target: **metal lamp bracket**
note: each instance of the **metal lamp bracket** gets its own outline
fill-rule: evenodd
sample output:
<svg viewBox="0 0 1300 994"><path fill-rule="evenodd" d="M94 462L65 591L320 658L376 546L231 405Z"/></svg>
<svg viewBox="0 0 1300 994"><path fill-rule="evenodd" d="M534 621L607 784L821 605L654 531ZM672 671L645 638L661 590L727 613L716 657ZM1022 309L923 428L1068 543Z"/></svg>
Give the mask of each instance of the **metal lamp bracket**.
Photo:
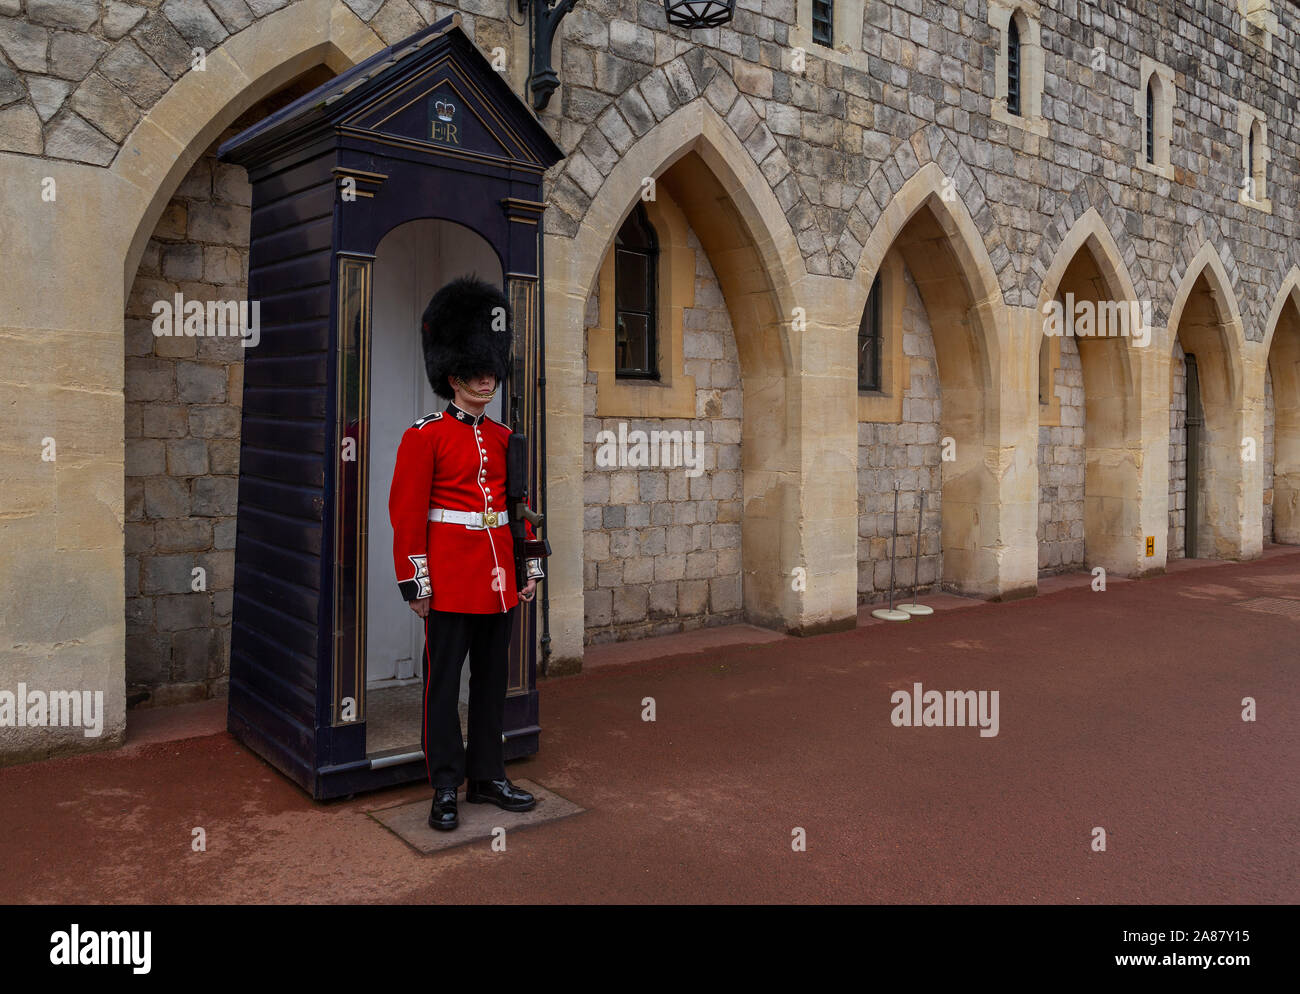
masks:
<svg viewBox="0 0 1300 994"><path fill-rule="evenodd" d="M555 33L565 15L573 9L578 0L516 0L519 12L529 11L532 28L530 39L530 64L529 87L532 93L532 103L535 110L540 111L546 107L552 93L559 84L558 76L550 62Z"/></svg>

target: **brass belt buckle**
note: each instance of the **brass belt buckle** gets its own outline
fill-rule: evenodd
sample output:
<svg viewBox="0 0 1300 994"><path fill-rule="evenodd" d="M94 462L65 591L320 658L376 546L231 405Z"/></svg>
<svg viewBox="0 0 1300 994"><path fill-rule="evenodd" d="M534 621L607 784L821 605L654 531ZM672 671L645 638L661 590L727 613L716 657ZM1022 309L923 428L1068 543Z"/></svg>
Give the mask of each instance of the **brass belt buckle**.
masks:
<svg viewBox="0 0 1300 994"><path fill-rule="evenodd" d="M494 510L491 511L483 512L483 517L484 527L495 527L497 523L498 512Z"/></svg>

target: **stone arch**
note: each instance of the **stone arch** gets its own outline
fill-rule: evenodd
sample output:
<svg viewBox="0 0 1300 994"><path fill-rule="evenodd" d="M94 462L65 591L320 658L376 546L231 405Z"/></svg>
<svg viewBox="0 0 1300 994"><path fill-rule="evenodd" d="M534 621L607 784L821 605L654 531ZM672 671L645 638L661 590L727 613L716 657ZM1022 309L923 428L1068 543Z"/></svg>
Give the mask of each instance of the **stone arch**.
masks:
<svg viewBox="0 0 1300 994"><path fill-rule="evenodd" d="M1167 285L1175 293L1168 306L1162 309L1166 330L1175 328L1191 286L1187 274L1192 273L1192 280L1207 265L1213 267L1213 278L1216 282L1216 291L1225 307L1231 307L1230 316L1240 324L1243 342L1249 339L1252 330L1245 319L1241 277L1232 249L1231 241L1223 234L1217 219L1204 214L1174 245L1174 258ZM1255 341L1262 332L1255 331Z"/></svg>
<svg viewBox="0 0 1300 994"><path fill-rule="evenodd" d="M827 273L827 245L811 205L782 150L749 99L732 82L729 74L704 49L695 49L650 72L611 103L595 118L555 178L548 197L562 217L549 218L547 229L573 238L587 221L589 209L600 195L613 169L660 124L694 103L710 108L732 134L751 162L762 169L753 171L753 182L768 188L793 231L810 273ZM674 160L664 160L659 170L668 169ZM659 174L647 172L644 178Z"/></svg>
<svg viewBox="0 0 1300 994"><path fill-rule="evenodd" d="M1293 266L1282 280L1271 309L1260 352L1260 363L1271 375L1274 405L1272 506L1273 510L1273 540L1285 544L1300 544L1300 266ZM1260 372L1255 381L1262 383L1264 373Z"/></svg>
<svg viewBox="0 0 1300 994"><path fill-rule="evenodd" d="M941 431L953 440L952 459L944 465L942 539L945 586L986 597L1011 597L1034 590L1033 523L1036 510L1022 494L1024 474L1033 474L1032 445L1026 446L1025 425L1015 371L1007 366L1008 321L998 276L979 227L964 199L953 195L952 174L941 161L932 160L918 166L889 199L861 249L854 285L855 324L877 270L891 247L898 246L918 286L933 329L942 401Z"/></svg>
<svg viewBox="0 0 1300 994"><path fill-rule="evenodd" d="M123 143L109 170L129 219L118 232L122 242L115 250L123 259L123 293L128 292L146 244L170 198L192 166L217 136L244 111L314 66L324 65L337 74L383 48L380 38L346 7L338 8L322 0L304 0L259 19L208 53L206 70L182 75L141 119Z"/></svg>
<svg viewBox="0 0 1300 994"><path fill-rule="evenodd" d="M1005 294L1014 286L1017 278L1009 252L1004 244L998 243L990 250L997 224L975 172L967 165L958 149L939 125L929 125L916 132L872 173L850 211L847 224L836 248L836 258L844 260L834 271L848 278L859 272L863 246L887 207L920 170L933 163L939 171L940 181L936 193L944 203L960 199L996 276L994 283Z"/></svg>
<svg viewBox="0 0 1300 994"><path fill-rule="evenodd" d="M1033 260L1024 276L1022 299L1043 301L1042 290L1053 264L1061 256L1061 246L1090 211L1095 211L1101 223L1089 222L1100 239L1102 230L1108 237L1108 252L1132 289L1132 294L1128 299L1151 300L1153 311L1152 325L1163 325L1162 301L1153 296L1138 261L1136 250L1127 237L1124 215L1113 202L1100 181L1090 177L1080 182L1055 210L1055 219L1043 233Z"/></svg>
<svg viewBox="0 0 1300 994"><path fill-rule="evenodd" d="M1195 528L1195 548L1199 558L1241 558L1255 545L1251 536L1260 529L1249 522L1260 505L1262 459L1244 460L1241 446L1244 438L1253 434L1246 426L1252 417L1246 396L1264 397L1262 370L1256 387L1248 390L1243 323L1227 267L1232 258L1225 241L1205 241L1194 254L1184 250L1180 265L1182 273L1169 312L1166 349L1171 357L1170 391L1172 395L1177 346L1196 356L1201 407L1203 414L1203 436L1197 451L1198 479L1187 481L1189 504L1197 509L1196 520L1184 520L1190 541ZM1262 448L1262 431L1255 431L1256 448ZM1228 264L1221 257L1221 251L1229 254Z"/></svg>
<svg viewBox="0 0 1300 994"><path fill-rule="evenodd" d="M1084 382L1085 493L1084 498L1085 555L1088 566L1098 565L1122 575L1139 575L1163 565L1163 555L1145 556L1143 537L1154 536L1158 549L1167 539L1167 455L1159 453L1168 443L1168 390L1162 390L1158 399L1142 385L1164 381L1153 372L1168 361L1156 344L1159 339L1153 321L1144 321L1145 337L1131 335L1113 343L1083 336L1077 339ZM1128 260L1131 244L1123 254L1103 210L1090 205L1077 216L1069 210L1070 227L1057 239L1060 220L1046 233L1033 271L1041 274L1037 282L1033 337L1035 358L1045 339L1045 309L1066 281L1083 289L1087 281L1095 286L1086 296L1097 306L1107 301L1138 306L1147 299L1146 284ZM1041 260L1045 244L1055 240L1054 256L1044 264ZM1159 458L1159 470L1153 469L1152 458Z"/></svg>
<svg viewBox="0 0 1300 994"><path fill-rule="evenodd" d="M1300 309L1300 265L1293 265L1281 280L1273 298L1273 302L1263 328L1261 345L1266 355L1271 350L1283 310L1288 302L1293 302Z"/></svg>
<svg viewBox="0 0 1300 994"><path fill-rule="evenodd" d="M548 234L546 253L547 474L552 546L562 553L552 556L552 634L558 659L580 656L582 631L582 405L584 310L607 251L642 188L642 177L657 177L680 162L696 180L678 201L714 267L732 319L743 382L742 470L745 514L742 523L743 607L749 620L803 634L855 624L854 544L837 536L857 529L852 505L810 509L820 495L853 490L855 469L842 446L820 445L808 426L837 426L850 438L850 414L835 410L835 393L849 377L829 364L831 331L817 321L815 279L807 274L800 245L786 215L748 147L707 99L695 99L665 116L622 153L596 188L574 235ZM796 591L788 580L795 566L807 570L806 591ZM809 312L806 329L790 319L799 305Z"/></svg>

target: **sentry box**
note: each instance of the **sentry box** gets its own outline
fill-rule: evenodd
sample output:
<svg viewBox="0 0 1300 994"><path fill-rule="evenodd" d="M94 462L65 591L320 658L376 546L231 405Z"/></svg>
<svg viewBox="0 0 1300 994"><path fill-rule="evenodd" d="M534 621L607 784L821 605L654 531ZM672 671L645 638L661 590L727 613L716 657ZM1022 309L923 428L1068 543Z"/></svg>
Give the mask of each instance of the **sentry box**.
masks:
<svg viewBox="0 0 1300 994"><path fill-rule="evenodd" d="M499 283L511 302L517 347L510 381L487 413L529 436L530 497L539 509L542 421L541 229L543 172L564 156L533 115L460 28L460 15L454 13L338 76L220 146L219 159L244 166L252 186L248 293L260 316L260 332L245 350L239 497L231 648L228 726L232 734L320 800L426 777L420 744L423 626L400 596L392 570L387 498L401 432L423 414L443 408L425 380L418 317L436 289L467 272ZM537 601L520 604L511 648L506 720L506 758L535 754L540 734L536 685Z"/></svg>

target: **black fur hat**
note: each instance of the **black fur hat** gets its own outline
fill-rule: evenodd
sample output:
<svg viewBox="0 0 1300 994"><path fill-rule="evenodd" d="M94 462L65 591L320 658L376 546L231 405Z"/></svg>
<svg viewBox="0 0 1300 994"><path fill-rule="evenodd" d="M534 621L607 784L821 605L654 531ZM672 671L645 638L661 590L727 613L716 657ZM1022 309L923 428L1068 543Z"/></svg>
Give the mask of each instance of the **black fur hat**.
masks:
<svg viewBox="0 0 1300 994"><path fill-rule="evenodd" d="M495 373L499 384L507 379L513 347L513 325L507 298L497 287L472 275L457 278L444 286L433 295L422 316L422 341L427 375L435 393L448 401L455 398L448 380L449 375L468 379L482 372ZM498 330L494 330L494 318L504 317L504 329L499 320L495 322Z"/></svg>

